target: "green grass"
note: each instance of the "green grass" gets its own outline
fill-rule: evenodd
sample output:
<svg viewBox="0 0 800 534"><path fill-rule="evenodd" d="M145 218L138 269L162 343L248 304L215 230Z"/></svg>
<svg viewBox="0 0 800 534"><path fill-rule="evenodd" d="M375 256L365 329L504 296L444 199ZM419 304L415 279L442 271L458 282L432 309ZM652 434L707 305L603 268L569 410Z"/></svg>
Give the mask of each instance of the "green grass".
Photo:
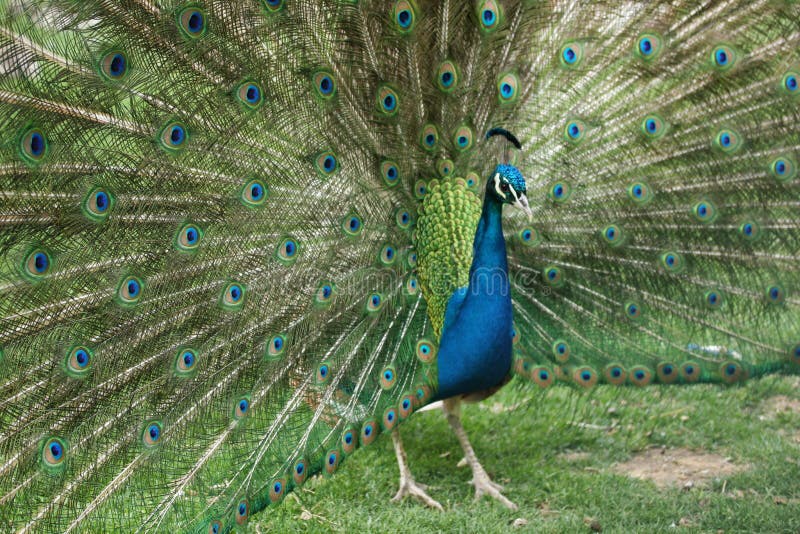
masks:
<svg viewBox="0 0 800 534"><path fill-rule="evenodd" d="M796 377L758 379L739 387L724 388L716 386L629 388L599 387L586 393L560 387L541 392L524 391L512 385L481 404L465 406L463 420L477 454L492 477L506 486L505 494L520 506L513 512L487 497L475 504L468 467L456 468L462 451L440 412L417 413L401 430L415 479L429 485L429 495L443 503L444 514L408 500L398 505L388 501L397 489L397 468L390 438L386 435L350 458L333 478L315 478L277 507L271 507L250 519L249 531L446 532L590 532L591 519L606 532L800 532L800 411L776 411L770 398L779 395L800 400L800 379ZM710 480L705 487L660 489L649 480L637 480L614 472L613 466L650 447L679 447L719 454L746 469L727 478ZM523 527L511 526L517 517L528 521Z"/></svg>

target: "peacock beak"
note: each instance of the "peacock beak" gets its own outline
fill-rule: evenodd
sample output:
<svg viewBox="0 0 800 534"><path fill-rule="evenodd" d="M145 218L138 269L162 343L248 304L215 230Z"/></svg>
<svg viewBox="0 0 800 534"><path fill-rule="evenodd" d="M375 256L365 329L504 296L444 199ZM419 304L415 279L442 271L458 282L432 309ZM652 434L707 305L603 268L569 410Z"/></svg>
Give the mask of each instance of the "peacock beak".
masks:
<svg viewBox="0 0 800 534"><path fill-rule="evenodd" d="M523 211L527 214L528 220L530 223L532 220L532 212L528 203L527 197L524 193L520 193L513 205Z"/></svg>

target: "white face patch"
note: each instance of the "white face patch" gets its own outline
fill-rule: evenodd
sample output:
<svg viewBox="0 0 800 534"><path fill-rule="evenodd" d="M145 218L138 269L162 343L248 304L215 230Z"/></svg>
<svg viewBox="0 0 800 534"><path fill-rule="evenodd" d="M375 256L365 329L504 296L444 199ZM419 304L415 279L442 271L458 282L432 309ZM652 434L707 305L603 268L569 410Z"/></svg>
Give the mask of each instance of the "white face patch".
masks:
<svg viewBox="0 0 800 534"><path fill-rule="evenodd" d="M500 186L501 181L500 178L500 174L496 173L494 176L493 180L494 186L496 192L501 198L505 198L505 194L501 191Z"/></svg>
<svg viewBox="0 0 800 534"><path fill-rule="evenodd" d="M494 175L493 181L495 190L500 198L506 199L506 193L503 192L501 188L501 178L499 172ZM514 199L513 204L518 204L519 198L514 188L509 186L509 192L513 195Z"/></svg>

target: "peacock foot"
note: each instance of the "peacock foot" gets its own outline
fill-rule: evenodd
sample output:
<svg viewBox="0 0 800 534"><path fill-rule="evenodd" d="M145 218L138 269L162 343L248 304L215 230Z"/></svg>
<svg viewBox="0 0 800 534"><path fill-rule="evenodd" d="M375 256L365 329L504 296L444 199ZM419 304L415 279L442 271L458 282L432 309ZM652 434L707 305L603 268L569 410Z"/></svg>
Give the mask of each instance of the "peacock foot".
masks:
<svg viewBox="0 0 800 534"><path fill-rule="evenodd" d="M471 466L473 471L473 478L470 482L475 488L475 501L479 500L485 495L493 498L511 510L517 510L518 506L507 498L501 493L504 487L492 481L480 463L476 462Z"/></svg>
<svg viewBox="0 0 800 534"><path fill-rule="evenodd" d="M398 463L400 474L400 485L398 490L391 502L398 502L408 496L415 498L430 507L443 511L441 504L429 496L426 492L427 486L416 482L413 477L408 466L408 462L399 431L396 427L391 433Z"/></svg>
<svg viewBox="0 0 800 534"><path fill-rule="evenodd" d="M401 476L399 488L396 494L391 500L393 502L399 502L406 497L413 497L429 507L444 511L442 505L437 501L430 497L426 492L427 486L417 482L411 477Z"/></svg>

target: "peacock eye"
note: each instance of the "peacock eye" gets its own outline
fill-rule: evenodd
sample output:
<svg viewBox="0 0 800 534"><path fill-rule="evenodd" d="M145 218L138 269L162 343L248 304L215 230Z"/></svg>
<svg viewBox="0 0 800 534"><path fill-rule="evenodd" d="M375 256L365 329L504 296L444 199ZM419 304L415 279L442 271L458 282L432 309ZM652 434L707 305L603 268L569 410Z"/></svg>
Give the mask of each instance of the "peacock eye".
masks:
<svg viewBox="0 0 800 534"><path fill-rule="evenodd" d="M503 192L508 192L510 188L508 183L504 182L502 182L500 187Z"/></svg>

